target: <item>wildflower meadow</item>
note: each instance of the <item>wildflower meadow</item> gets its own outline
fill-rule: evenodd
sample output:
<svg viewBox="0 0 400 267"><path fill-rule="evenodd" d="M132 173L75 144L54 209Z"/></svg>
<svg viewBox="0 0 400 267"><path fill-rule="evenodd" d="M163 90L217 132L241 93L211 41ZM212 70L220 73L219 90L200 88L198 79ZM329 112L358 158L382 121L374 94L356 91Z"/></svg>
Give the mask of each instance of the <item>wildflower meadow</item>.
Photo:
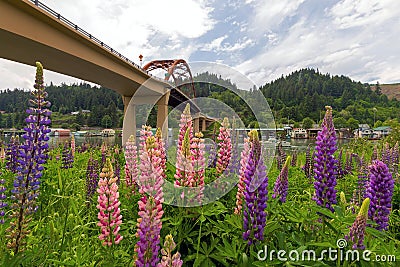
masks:
<svg viewBox="0 0 400 267"><path fill-rule="evenodd" d="M305 152L283 150L281 146L274 154L269 153L256 127L236 145L231 121L227 118L220 119L215 139L215 147L206 147L204 133L194 131L189 104L181 114L176 150L169 148L159 129L154 133L150 126L143 125L139 136L131 135L126 144L111 146L76 145L73 136L69 141L54 148L49 148L48 137L51 114L43 79L43 66L37 62L36 81L26 116L24 134L20 137L15 136L2 146L3 153L0 166L0 266L262 266L400 266L400 212L399 133L395 131L386 139L375 143L362 139L356 139L339 149L332 116L332 108L328 105L314 146L310 146ZM266 162L272 158L274 162L270 168Z"/></svg>

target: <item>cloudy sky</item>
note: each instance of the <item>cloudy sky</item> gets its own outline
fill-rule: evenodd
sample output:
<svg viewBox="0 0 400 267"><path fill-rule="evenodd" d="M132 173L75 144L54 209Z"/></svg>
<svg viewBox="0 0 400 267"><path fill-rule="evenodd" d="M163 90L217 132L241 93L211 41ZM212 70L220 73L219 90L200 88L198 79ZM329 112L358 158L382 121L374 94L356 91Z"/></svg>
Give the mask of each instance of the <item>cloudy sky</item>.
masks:
<svg viewBox="0 0 400 267"><path fill-rule="evenodd" d="M189 62L200 61L208 61L222 63L232 67L246 75L258 85L262 85L267 82L298 69L308 67L318 68L321 72L348 76L356 81L388 83L400 82L400 4L398 0L248 0L170 0L166 1L154 0L118 0L108 1L92 0L78 1L41 0L47 5L137 63L139 54L144 54L144 63L155 59L184 58ZM34 68L0 59L0 89L11 88L31 88L34 77ZM46 82L69 83L76 81L67 76L46 72Z"/></svg>

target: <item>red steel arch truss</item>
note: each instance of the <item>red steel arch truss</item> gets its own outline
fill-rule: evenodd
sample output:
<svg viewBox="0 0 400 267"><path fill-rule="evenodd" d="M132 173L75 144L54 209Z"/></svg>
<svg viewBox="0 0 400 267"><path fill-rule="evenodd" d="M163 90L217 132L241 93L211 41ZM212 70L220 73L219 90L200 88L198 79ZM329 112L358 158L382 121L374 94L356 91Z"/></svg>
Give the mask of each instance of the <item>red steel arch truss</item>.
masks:
<svg viewBox="0 0 400 267"><path fill-rule="evenodd" d="M168 72L165 75L165 80L174 82L176 87L179 89L191 99L196 97L194 84L193 79L189 66L185 60L181 59L174 60L155 60L148 63L142 68L150 72L157 69L163 69Z"/></svg>

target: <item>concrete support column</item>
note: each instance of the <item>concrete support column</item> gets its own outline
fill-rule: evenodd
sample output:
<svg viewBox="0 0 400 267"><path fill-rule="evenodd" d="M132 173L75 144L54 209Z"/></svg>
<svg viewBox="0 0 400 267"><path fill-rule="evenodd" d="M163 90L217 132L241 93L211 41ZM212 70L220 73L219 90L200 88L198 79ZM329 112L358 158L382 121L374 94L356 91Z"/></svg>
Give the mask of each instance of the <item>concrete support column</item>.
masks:
<svg viewBox="0 0 400 267"><path fill-rule="evenodd" d="M127 96L123 96L124 110L124 121L122 137L122 145L124 146L126 142L131 135L134 135L136 138L136 108L134 104L129 105L130 101L132 97Z"/></svg>
<svg viewBox="0 0 400 267"><path fill-rule="evenodd" d="M163 129L162 130L162 136L165 141L168 137L168 100L169 102L170 91L169 91L159 99L157 103L157 128Z"/></svg>
<svg viewBox="0 0 400 267"><path fill-rule="evenodd" d="M202 127L201 127L203 132L206 131L206 119L204 118L202 118L201 122L202 120Z"/></svg>
<svg viewBox="0 0 400 267"><path fill-rule="evenodd" d="M195 117L194 120L194 131L195 133L200 131L200 125L199 121L200 123L200 119L199 117Z"/></svg>

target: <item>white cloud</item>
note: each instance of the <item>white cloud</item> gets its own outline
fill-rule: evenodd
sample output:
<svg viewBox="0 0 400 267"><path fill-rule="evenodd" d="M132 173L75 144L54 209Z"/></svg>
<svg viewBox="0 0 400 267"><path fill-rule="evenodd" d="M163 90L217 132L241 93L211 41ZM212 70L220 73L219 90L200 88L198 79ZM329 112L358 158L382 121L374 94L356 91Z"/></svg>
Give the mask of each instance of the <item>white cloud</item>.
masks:
<svg viewBox="0 0 400 267"><path fill-rule="evenodd" d="M355 0L343 0L338 3L330 10L330 14L334 17L334 21L336 25L343 29L362 26L374 25L375 26L381 23L394 16L398 16L398 0L373 0L369 1Z"/></svg>
<svg viewBox="0 0 400 267"><path fill-rule="evenodd" d="M278 26L288 17L294 16L296 13L296 11L299 7L305 0L272 0L266 1L260 0L253 3L255 15L254 14L253 26L257 27L257 29L261 29L261 28L269 30L274 29Z"/></svg>

